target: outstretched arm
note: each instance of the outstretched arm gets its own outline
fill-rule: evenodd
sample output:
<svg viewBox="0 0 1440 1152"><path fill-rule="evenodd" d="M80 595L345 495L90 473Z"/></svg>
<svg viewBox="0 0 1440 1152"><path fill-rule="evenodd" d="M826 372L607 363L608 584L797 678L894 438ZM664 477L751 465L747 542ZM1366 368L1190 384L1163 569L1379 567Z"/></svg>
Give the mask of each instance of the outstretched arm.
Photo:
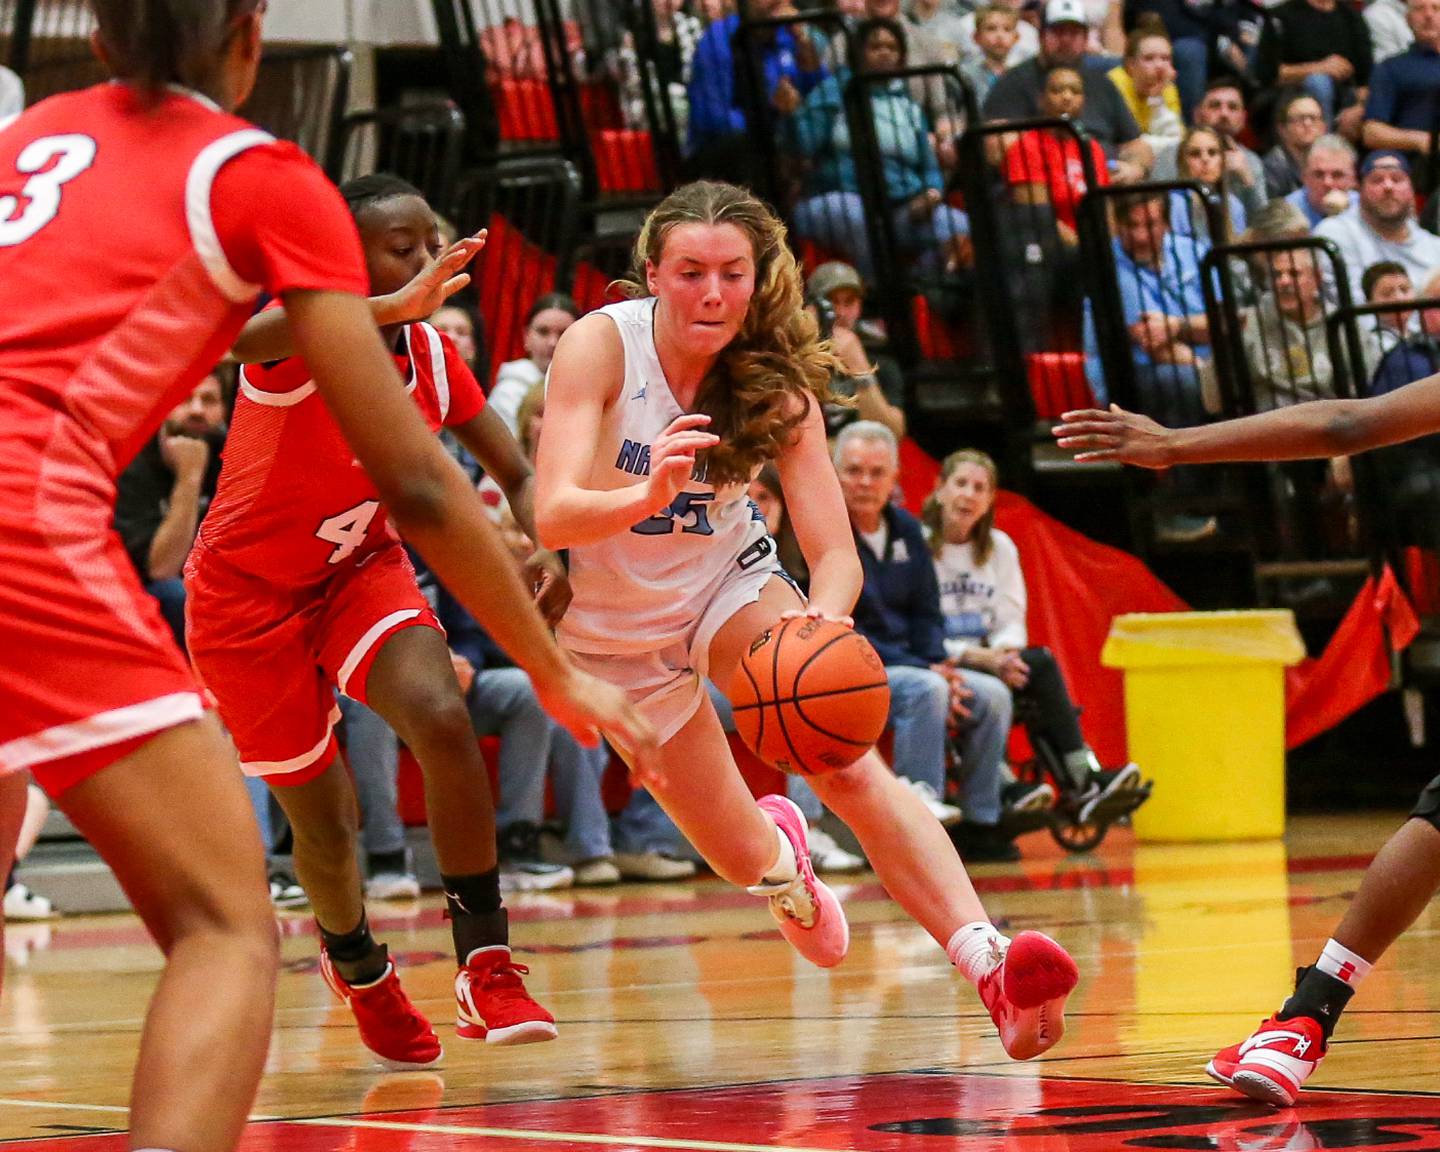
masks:
<svg viewBox="0 0 1440 1152"><path fill-rule="evenodd" d="M1053 431L1061 447L1072 450L1080 461L1112 460L1153 469L1185 464L1340 457L1440 432L1440 376L1432 376L1381 396L1367 399L1323 400L1293 405L1252 416L1196 427L1170 430L1147 418L1112 405L1108 411L1086 410L1067 412Z"/></svg>
<svg viewBox="0 0 1440 1152"><path fill-rule="evenodd" d="M468 479L431 434L414 403L401 387L391 358L380 339L365 301L343 293L305 290L285 293L297 352L305 358L327 407L383 498L398 529L419 550L447 588L529 675L546 710L580 739L593 746L603 725L631 747L654 748L654 733L617 690L580 672L557 647L526 591L502 541Z"/></svg>
<svg viewBox="0 0 1440 1152"><path fill-rule="evenodd" d="M440 308L449 298L469 284L471 276L462 270L483 249L487 233L483 230L473 236L459 240L401 290L387 295L371 297L368 302L373 320L378 327L423 320ZM231 351L233 358L241 363L266 363L294 356L296 349L285 308L270 308L253 316L242 330Z"/></svg>

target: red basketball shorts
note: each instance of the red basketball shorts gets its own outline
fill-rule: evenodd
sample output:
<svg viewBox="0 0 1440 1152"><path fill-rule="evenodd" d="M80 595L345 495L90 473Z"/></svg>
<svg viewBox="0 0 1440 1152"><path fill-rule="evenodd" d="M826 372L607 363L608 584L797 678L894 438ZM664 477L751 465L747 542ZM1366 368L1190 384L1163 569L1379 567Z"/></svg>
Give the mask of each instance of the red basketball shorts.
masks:
<svg viewBox="0 0 1440 1152"><path fill-rule="evenodd" d="M56 797L167 728L201 717L204 708L199 689L153 599L145 592L120 541L110 529L111 505L100 490L84 490L88 477L60 477L8 469L0 477L0 772L28 770L49 794Z"/></svg>
<svg viewBox="0 0 1440 1152"><path fill-rule="evenodd" d="M237 745L242 768L248 776L285 777L284 784L300 784L322 773L337 753L333 729L338 716L335 689L363 703L369 670L383 642L397 631L418 625L444 631L417 585L413 567L399 544L382 549L358 564L347 564L322 584L295 589L235 570L197 543L186 569L188 640L191 660Z"/></svg>

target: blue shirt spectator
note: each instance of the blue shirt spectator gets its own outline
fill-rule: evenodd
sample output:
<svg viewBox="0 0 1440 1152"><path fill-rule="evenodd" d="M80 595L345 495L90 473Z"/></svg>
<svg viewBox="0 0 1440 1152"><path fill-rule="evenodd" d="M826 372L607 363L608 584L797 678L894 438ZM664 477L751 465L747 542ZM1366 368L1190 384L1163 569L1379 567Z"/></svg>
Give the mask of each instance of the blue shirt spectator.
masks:
<svg viewBox="0 0 1440 1152"><path fill-rule="evenodd" d="M1208 340L1174 335L1164 347L1135 337L1146 315L1174 320L1176 328L1197 327L1205 312L1200 263L1210 247L1206 241L1176 234L1160 207L1168 202L1154 198L1120 209L1119 233L1112 242L1123 323L1131 337L1131 353L1141 388L1165 375L1177 379L1186 390L1195 384L1195 361L1210 359ZM1110 399L1101 361L1091 302L1085 300L1084 337L1087 379L1099 405L1107 404Z"/></svg>
<svg viewBox="0 0 1440 1152"><path fill-rule="evenodd" d="M1286 195L1284 199L1299 209L1304 216L1309 227L1313 229L1331 214L1314 205L1309 192L1304 186ZM1359 196L1356 190L1350 189L1347 193L1350 208L1354 209L1359 203Z"/></svg>
<svg viewBox="0 0 1440 1152"><path fill-rule="evenodd" d="M706 144L724 137L744 134L748 127L744 99L737 82L739 14L733 14L711 24L702 36L694 56L688 91L690 120L687 154L693 154ZM757 32L751 42L758 50L756 62L760 68L767 97L772 96L782 79L788 80L803 97L827 76L823 65L813 71L802 70L796 55L796 40L790 29L782 26L773 30L773 37L764 43L765 33Z"/></svg>
<svg viewBox="0 0 1440 1152"><path fill-rule="evenodd" d="M930 138L930 125L924 111L900 79L882 85L869 85L871 115L882 163L885 185L891 204L907 201L929 189L941 190L944 180ZM806 179L806 196L835 191L860 192L842 93L849 78L848 71L825 79L811 93L804 105L790 120L786 131L798 150L814 161Z"/></svg>
<svg viewBox="0 0 1440 1152"><path fill-rule="evenodd" d="M1407 11L1407 22L1415 37L1406 50L1381 62L1374 69L1365 109L1364 142L1371 149L1396 149L1415 155L1427 153L1430 133L1440 107L1440 13L1429 3L1411 1Z"/></svg>

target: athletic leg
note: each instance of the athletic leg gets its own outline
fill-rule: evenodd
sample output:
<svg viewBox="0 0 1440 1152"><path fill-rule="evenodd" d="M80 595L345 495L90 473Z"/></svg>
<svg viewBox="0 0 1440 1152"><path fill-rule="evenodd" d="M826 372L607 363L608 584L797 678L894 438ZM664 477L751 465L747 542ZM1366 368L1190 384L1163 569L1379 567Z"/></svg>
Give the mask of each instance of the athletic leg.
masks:
<svg viewBox="0 0 1440 1152"><path fill-rule="evenodd" d="M131 1147L175 1149L187 1152L230 1152L236 1145L254 1097L269 1043L279 945L265 880L263 852L227 740L212 718L165 730L137 750L63 793L56 802L108 863L167 959L153 997L142 1034L131 1099Z"/></svg>
<svg viewBox="0 0 1440 1152"><path fill-rule="evenodd" d="M1327 1050L1329 1039L1358 984L1395 940L1414 923L1440 888L1440 780L1439 776L1425 789L1409 820L1388 840L1371 864L1345 916L1313 965L1299 970L1294 995L1245 1042L1219 1051L1206 1068L1208 1074L1250 1097L1280 1106L1290 1105Z"/></svg>
<svg viewBox="0 0 1440 1152"><path fill-rule="evenodd" d="M527 995L521 978L525 969L511 962L507 918L500 894L493 799L488 774L480 754L469 709L459 689L443 634L430 627L409 627L394 633L382 644L365 679L366 703L385 719L416 756L424 775L429 826L446 894L459 973L457 984L460 1037L498 1043L516 1043L555 1037L554 1017Z"/></svg>
<svg viewBox="0 0 1440 1152"><path fill-rule="evenodd" d="M1058 945L1038 933L1022 933L1015 947L993 928L949 837L919 796L893 774L873 750L847 769L812 780L819 798L854 831L879 878L894 898L943 948L965 977L976 983L1010 1054L1027 1059L1051 1047L1063 1033L1063 1003L1077 979L1073 962ZM799 606L799 596L786 582L776 577L767 584L758 600L737 612L720 628L710 646L710 673L717 683L728 684L743 650L785 611Z"/></svg>

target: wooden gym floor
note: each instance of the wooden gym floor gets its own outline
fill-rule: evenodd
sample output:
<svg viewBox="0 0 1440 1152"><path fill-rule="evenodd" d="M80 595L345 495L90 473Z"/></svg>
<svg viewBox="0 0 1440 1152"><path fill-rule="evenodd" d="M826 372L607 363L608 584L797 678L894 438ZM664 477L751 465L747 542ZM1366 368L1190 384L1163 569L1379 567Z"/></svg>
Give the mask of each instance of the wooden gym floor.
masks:
<svg viewBox="0 0 1440 1152"><path fill-rule="evenodd" d="M1240 1040L1288 992L1294 966L1312 960L1355 889L1366 862L1402 817L1372 814L1297 818L1286 842L1201 846L1141 846L1119 832L1092 857L1062 858L1043 834L1026 838L1024 864L976 870L992 914L1013 928L1045 928L1067 943L1083 969L1062 1045L1035 1064L1009 1063L976 996L867 873L841 886L853 933L846 964L827 974L800 961L773 931L762 903L715 881L512 898L512 933L534 992L560 1019L559 1041L511 1049L453 1040L452 960L438 900L372 907L372 923L398 956L410 994L434 1018L448 1051L438 1073L382 1074L369 1065L344 1010L332 1003L316 972L313 930L305 913L283 914L285 964L270 1062L244 1148L249 1152L539 1152L790 1149L907 1152L1153 1149L1440 1149L1440 912L1433 907L1363 986L1301 1107L1278 1113L1233 1096L1204 1078L1203 1064L1218 1046ZM158 959L134 918L117 916L8 927L6 988L0 1008L0 1147L6 1152L120 1152L129 1064Z"/></svg>

